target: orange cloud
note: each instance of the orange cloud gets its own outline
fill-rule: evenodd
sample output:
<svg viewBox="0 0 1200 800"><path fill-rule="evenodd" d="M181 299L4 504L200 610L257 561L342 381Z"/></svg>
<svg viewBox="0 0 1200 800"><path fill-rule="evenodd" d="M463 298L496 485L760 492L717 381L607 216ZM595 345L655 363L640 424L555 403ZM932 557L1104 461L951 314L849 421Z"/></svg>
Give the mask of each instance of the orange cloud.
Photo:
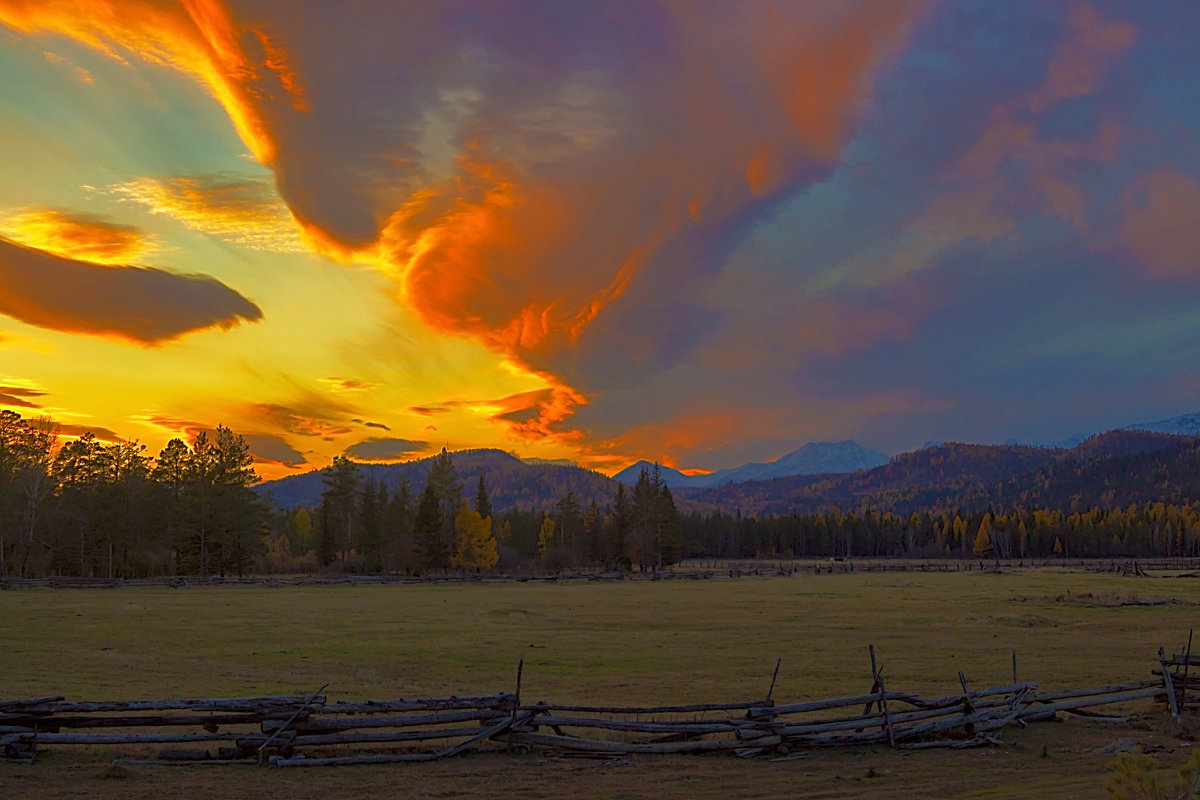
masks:
<svg viewBox="0 0 1200 800"><path fill-rule="evenodd" d="M50 209L24 211L8 217L0 223L0 234L29 246L71 259L100 264L123 265L135 262L149 250L146 236L135 227L112 223L96 215Z"/></svg>
<svg viewBox="0 0 1200 800"><path fill-rule="evenodd" d="M479 10L470 15L498 14L495 26L465 21L459 8L380 14L381 31L333 42L339 31L279 18L271 28L241 25L218 0L189 0L176 8L142 0L116 10L101 1L37 3L0 0L0 20L23 30L60 32L120 60L141 59L178 69L203 84L224 107L255 158L274 169L278 189L311 245L337 258L371 260L397 279L400 296L431 328L480 340L549 385L527 407L498 413L494 419L518 437L578 437L565 426L587 396L587 364L568 366L587 345L588 331L611 324L618 307L632 333L656 327L666 288L717 270L730 244L743 234L748 208L828 171L835 164L879 67L900 48L928 0L828 4L758 3L739 15L705 12L697 4L672 2L631 11L633 20L603 43L610 60L552 54L532 26L500 24L522 12ZM178 206L187 193L139 183L124 189L150 207L185 218ZM292 55L338 52L337 68L297 75ZM381 64L409 79L373 84ZM207 203L190 224L200 230L212 222ZM671 43L669 54L645 49L660 38ZM396 97L395 113L382 113L379 101ZM585 11L608 23L609 13L599 6ZM347 74L369 83L348 92ZM657 27L648 38L637 21Z"/></svg>
<svg viewBox="0 0 1200 800"><path fill-rule="evenodd" d="M1037 113L1064 99L1092 94L1099 88L1104 74L1115 59L1129 49L1136 37L1137 31L1133 24L1103 21L1091 5L1081 2L1074 5L1067 18L1070 34L1066 41L1060 46L1050 64L1046 80L1041 89L1030 98L1029 107Z"/></svg>
<svg viewBox="0 0 1200 800"><path fill-rule="evenodd" d="M164 179L140 178L110 187L109 192L123 199L138 203L154 214L162 215L176 220L189 228L225 241L252 249L276 252L298 252L306 250L296 224L287 208L278 198L270 184L259 180L223 174L193 176L180 176Z"/></svg>
<svg viewBox="0 0 1200 800"><path fill-rule="evenodd" d="M179 4L137 0L116 4L102 0L0 0L0 23L25 32L49 32L68 36L125 64L132 57L185 72L207 88L226 109L241 138L261 163L273 164L277 149L259 103L284 100L299 110L307 107L303 89L283 52L260 33L257 39L260 49L255 58L242 47L242 31L220 0L185 0Z"/></svg>
<svg viewBox="0 0 1200 800"><path fill-rule="evenodd" d="M1197 258L1200 248L1200 184L1194 176L1182 173L1163 170L1148 174L1126 201L1128 209L1122 231L1124 241L1130 252L1151 272L1168 276L1194 277L1200 274L1200 262Z"/></svg>

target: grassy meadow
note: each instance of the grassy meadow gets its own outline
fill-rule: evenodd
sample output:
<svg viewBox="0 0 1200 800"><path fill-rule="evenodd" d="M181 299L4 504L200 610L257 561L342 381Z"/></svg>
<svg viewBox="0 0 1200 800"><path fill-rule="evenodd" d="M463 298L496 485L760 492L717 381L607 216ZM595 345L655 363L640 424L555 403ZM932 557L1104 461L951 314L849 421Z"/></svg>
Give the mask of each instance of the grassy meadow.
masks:
<svg viewBox="0 0 1200 800"><path fill-rule="evenodd" d="M783 663L773 695L779 703L861 693L871 688L868 644L874 644L890 689L932 696L957 692L959 669L975 689L1010 682L1014 648L1020 677L1048 688L1080 687L1148 678L1159 646L1180 650L1200 616L1200 580L1183 577L1140 578L1047 569L988 573L863 573L707 580L337 586L252 586L56 590L24 588L0 593L0 699L59 694L76 701L310 693L327 682L330 701L491 693L513 690L518 660L525 659L522 699L619 704L705 702L757 699L765 695L777 657ZM132 767L114 779L107 768L114 749L47 748L33 766L0 765L0 792L5 796L158 796L366 796L402 781L408 796L636 797L652 779L665 797L752 796L790 791L817 797L1021 796L1078 788L1080 797L1101 795L1107 758L1082 752L1129 734L1172 748L1160 756L1169 767L1187 755L1169 721L1148 703L1134 707L1136 730L1077 719L1004 732L1005 748L904 753L868 748L816 751L806 760L780 763L723 756L622 759L615 763L548 758L477 755L434 764L327 770L254 770L243 767ZM1161 599L1162 605L1121 605Z"/></svg>

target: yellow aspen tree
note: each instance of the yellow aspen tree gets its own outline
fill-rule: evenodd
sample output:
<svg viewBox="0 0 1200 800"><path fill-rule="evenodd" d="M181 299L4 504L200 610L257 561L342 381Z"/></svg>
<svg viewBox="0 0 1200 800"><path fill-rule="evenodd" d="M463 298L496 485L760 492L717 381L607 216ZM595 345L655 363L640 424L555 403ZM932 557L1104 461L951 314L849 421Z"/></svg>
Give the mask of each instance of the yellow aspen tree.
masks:
<svg viewBox="0 0 1200 800"><path fill-rule="evenodd" d="M991 513L986 513L981 522L974 540L972 551L975 555L981 557L985 555L993 549L993 544L991 534L991 529L992 517Z"/></svg>
<svg viewBox="0 0 1200 800"><path fill-rule="evenodd" d="M552 543L555 531L555 525L553 519L547 514L546 514L539 530L538 539L538 551L539 555L544 555L546 551Z"/></svg>
<svg viewBox="0 0 1200 800"><path fill-rule="evenodd" d="M497 544L491 530L491 517L484 517L470 508L464 498L455 517L456 549L452 562L456 568L478 570L487 569L495 565L498 560Z"/></svg>

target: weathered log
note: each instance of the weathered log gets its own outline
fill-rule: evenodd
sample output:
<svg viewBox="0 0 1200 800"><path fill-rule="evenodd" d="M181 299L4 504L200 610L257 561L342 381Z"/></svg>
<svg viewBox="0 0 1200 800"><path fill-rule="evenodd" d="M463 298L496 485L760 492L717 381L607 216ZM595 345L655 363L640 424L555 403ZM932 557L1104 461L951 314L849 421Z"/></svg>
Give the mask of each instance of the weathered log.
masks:
<svg viewBox="0 0 1200 800"><path fill-rule="evenodd" d="M713 711L764 710L769 711L776 706L769 699L748 702L659 706L587 706L540 703L533 705L522 706L521 710L553 712L634 715L667 714L701 713Z"/></svg>
<svg viewBox="0 0 1200 800"><path fill-rule="evenodd" d="M733 733L740 727L746 727L754 724L744 720L730 720L706 722L665 721L659 722L624 721L599 718L538 715L532 720L535 725L594 728L619 731L649 733L689 733L700 734Z"/></svg>
<svg viewBox="0 0 1200 800"><path fill-rule="evenodd" d="M41 713L82 713L193 710L264 713L277 713L281 710L293 710L295 706L305 704L309 698L297 696L274 696L276 697L163 700L76 702L59 701L42 704L31 710ZM325 697L317 697L315 704L324 704Z"/></svg>
<svg viewBox="0 0 1200 800"><path fill-rule="evenodd" d="M496 737L515 725L520 725L533 716L531 712L520 712L515 717L505 716L500 722L453 746L434 753L422 753L418 754L398 753L324 758L274 758L270 763L277 766L310 766L367 764L412 761L430 761L453 756L486 739Z"/></svg>
<svg viewBox="0 0 1200 800"><path fill-rule="evenodd" d="M1165 690L1159 683L1158 685L1137 690L1103 695L1089 694L1066 698L1058 702L1041 705L1035 708L1030 708L1030 713L1025 718L1037 717L1041 718L1045 715L1061 710L1069 711L1074 709L1098 705L1103 705L1153 697L1163 694Z"/></svg>
<svg viewBox="0 0 1200 800"><path fill-rule="evenodd" d="M960 706L965 702L975 705L973 701L983 698L1007 694L1015 694L1025 691L1036 691L1038 684L1029 682L972 691L955 695L932 699L915 698L911 701L906 701L903 697L898 698L919 708L926 709L942 707L946 708Z"/></svg>
<svg viewBox="0 0 1200 800"><path fill-rule="evenodd" d="M275 728L268 738L259 746L257 756L261 762L262 752L271 742L275 740L294 723L301 716L330 684L326 683L310 696L309 700L299 708L283 722L282 726Z"/></svg>
<svg viewBox="0 0 1200 800"><path fill-rule="evenodd" d="M447 728L432 730L396 731L361 733L340 733L313 735L299 735L285 742L294 748L348 744L392 743L401 742L428 741L472 736L478 732L479 728ZM238 745L256 748L264 746L254 738L238 739Z"/></svg>
<svg viewBox="0 0 1200 800"><path fill-rule="evenodd" d="M331 705L323 705L313 713L324 714L373 714L410 711L444 711L478 709L509 710L517 705L516 695L509 693L500 693L493 695L474 697L453 697L440 699L418 699L370 700L358 702L338 702Z"/></svg>
<svg viewBox="0 0 1200 800"><path fill-rule="evenodd" d="M1172 680L1171 672L1165 663L1164 649L1160 647L1158 652L1160 664L1162 667L1162 677L1166 690L1169 707L1173 718L1178 720L1179 714L1179 710L1177 705L1175 689Z"/></svg>
<svg viewBox="0 0 1200 800"><path fill-rule="evenodd" d="M47 730L65 728L170 727L258 724L269 719L281 719L283 714L235 713L214 713L190 715L159 715L89 716L81 715L65 716L59 715L35 716L0 716L0 727L15 725Z"/></svg>
<svg viewBox="0 0 1200 800"><path fill-rule="evenodd" d="M1035 691L1029 698L1029 703L1042 703L1056 701L1064 698L1081 697L1096 695L1113 694L1153 687L1161 687L1163 683L1159 680L1145 680L1133 682L1086 688L1046 691Z"/></svg>
<svg viewBox="0 0 1200 800"><path fill-rule="evenodd" d="M486 710L439 712L424 715L379 717L373 716L325 718L311 717L301 723L292 725L293 729L301 733L330 732L368 728L411 727L454 723L458 722L495 719L499 716L506 716L505 712L485 709ZM262 731L269 734L283 725L281 721L267 720L261 726Z"/></svg>
<svg viewBox="0 0 1200 800"><path fill-rule="evenodd" d="M752 719L760 718L764 716L776 716L859 705L869 701L875 701L879 699L879 692L871 694L774 706L765 710L769 713L763 713L758 706L750 706L748 716ZM889 700L897 700L905 702L920 701L918 697L901 693L892 692L886 694Z"/></svg>
<svg viewBox="0 0 1200 800"><path fill-rule="evenodd" d="M737 740L709 740L655 743L631 743L599 740L522 731L512 731L497 739L514 743L584 752L600 752L616 754L660 754L705 752L743 749L745 744ZM782 739L776 735L769 735L755 741L754 749L772 748L781 743Z"/></svg>
<svg viewBox="0 0 1200 800"><path fill-rule="evenodd" d="M63 696L52 696L48 697L44 697L4 701L0 701L0 713L15 711L24 712L28 713L30 709L34 709L40 707L59 702L65 699Z"/></svg>
<svg viewBox="0 0 1200 800"><path fill-rule="evenodd" d="M247 733L229 732L221 732L185 733L120 733L110 734L90 733L86 734L66 733L39 733L37 741L41 744L109 745L136 744L155 744L221 741L235 741L245 737Z"/></svg>

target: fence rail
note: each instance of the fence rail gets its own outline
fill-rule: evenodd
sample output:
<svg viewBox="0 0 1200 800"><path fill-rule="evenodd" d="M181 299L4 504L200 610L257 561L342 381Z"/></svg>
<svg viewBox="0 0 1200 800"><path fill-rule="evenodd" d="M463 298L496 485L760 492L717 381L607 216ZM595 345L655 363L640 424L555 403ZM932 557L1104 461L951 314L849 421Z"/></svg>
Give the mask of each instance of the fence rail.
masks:
<svg viewBox="0 0 1200 800"><path fill-rule="evenodd" d="M74 702L57 695L0 701L0 751L6 760L33 761L40 746L193 745L162 750L159 762L203 760L297 766L431 761L483 748L608 756L642 753L683 753L730 752L743 757L766 755L796 757L809 748L864 744L916 749L997 744L995 734L1007 725L1023 726L1065 712L1095 715L1085 709L1149 699L1165 702L1175 717L1186 711L1188 694L1200 695L1200 676L1189 668L1200 667L1200 656L1192 656L1190 635L1185 653L1168 656L1161 648L1153 679L1077 689L1041 690L1037 683L1016 681L1016 654L1012 684L973 691L960 671L960 693L933 699L887 689L871 646L871 690L861 695L777 704L771 697L779 665L764 699L720 703L644 706L633 705L589 706L522 702L519 694L523 663L518 666L516 691L483 696L328 702L323 687L311 696L278 696L181 700ZM216 745L216 753L194 747Z"/></svg>

